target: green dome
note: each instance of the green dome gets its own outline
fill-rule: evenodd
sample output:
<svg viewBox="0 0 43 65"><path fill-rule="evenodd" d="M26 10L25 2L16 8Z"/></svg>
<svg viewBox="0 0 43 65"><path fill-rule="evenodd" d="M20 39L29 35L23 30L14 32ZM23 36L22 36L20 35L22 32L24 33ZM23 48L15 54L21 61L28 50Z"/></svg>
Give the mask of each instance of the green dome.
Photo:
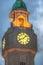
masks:
<svg viewBox="0 0 43 65"><path fill-rule="evenodd" d="M12 9L13 10L23 10L27 11L27 9L25 3L21 0L16 0L16 1L13 6Z"/></svg>

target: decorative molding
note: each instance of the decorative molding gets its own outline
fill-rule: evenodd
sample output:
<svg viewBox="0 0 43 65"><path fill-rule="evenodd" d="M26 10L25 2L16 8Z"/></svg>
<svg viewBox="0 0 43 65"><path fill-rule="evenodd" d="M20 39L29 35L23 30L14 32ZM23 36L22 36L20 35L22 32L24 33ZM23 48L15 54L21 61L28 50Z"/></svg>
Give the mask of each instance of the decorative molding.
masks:
<svg viewBox="0 0 43 65"><path fill-rule="evenodd" d="M20 52L29 52L33 54L34 56L36 53L36 51L32 49L27 49L29 48L25 49L27 48L10 48L12 49L4 50L3 53L3 57L6 58L8 54L8 53L17 52L15 51Z"/></svg>

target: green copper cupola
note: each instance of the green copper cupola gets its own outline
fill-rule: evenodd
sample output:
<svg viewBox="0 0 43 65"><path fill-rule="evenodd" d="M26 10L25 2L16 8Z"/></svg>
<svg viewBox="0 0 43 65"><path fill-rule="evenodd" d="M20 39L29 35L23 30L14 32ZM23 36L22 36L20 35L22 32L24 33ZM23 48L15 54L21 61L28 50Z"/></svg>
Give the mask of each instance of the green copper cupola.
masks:
<svg viewBox="0 0 43 65"><path fill-rule="evenodd" d="M16 0L16 1L13 5L12 10L23 10L27 11L27 8L24 2L22 1L24 0Z"/></svg>

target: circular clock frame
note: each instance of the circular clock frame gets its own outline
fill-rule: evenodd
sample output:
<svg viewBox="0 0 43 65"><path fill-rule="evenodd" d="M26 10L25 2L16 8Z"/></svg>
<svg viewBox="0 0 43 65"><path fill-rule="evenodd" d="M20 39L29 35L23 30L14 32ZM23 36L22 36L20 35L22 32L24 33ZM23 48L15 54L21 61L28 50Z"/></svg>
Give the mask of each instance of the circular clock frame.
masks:
<svg viewBox="0 0 43 65"><path fill-rule="evenodd" d="M29 43L30 41L30 36L26 33L22 32L23 33L19 33L17 36L17 40L19 44L25 45Z"/></svg>
<svg viewBox="0 0 43 65"><path fill-rule="evenodd" d="M2 47L4 50L5 47L6 41L5 37L2 42Z"/></svg>

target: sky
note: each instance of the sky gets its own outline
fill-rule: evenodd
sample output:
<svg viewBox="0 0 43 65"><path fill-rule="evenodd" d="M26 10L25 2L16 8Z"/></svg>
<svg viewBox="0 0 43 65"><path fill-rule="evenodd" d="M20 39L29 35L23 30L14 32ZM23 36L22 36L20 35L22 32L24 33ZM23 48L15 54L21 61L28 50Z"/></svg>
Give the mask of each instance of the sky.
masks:
<svg viewBox="0 0 43 65"><path fill-rule="evenodd" d="M39 61L41 60L37 60L38 58L42 60L43 56L43 0L22 0L26 3L27 9L30 13L29 21L33 24L33 27L34 31L37 35L37 43L38 51L36 52L40 52L36 54L35 59L35 65L40 65L37 63L40 62L40 64L41 65L42 64L43 65L42 62ZM2 44L2 38L5 33L10 26L10 22L9 15L11 11L13 5L16 0L0 0L0 65L5 65L4 59L3 59L1 55L2 53L2 46L1 48ZM1 61L3 61L3 64L1 64ZM39 57L38 55L39 53Z"/></svg>

